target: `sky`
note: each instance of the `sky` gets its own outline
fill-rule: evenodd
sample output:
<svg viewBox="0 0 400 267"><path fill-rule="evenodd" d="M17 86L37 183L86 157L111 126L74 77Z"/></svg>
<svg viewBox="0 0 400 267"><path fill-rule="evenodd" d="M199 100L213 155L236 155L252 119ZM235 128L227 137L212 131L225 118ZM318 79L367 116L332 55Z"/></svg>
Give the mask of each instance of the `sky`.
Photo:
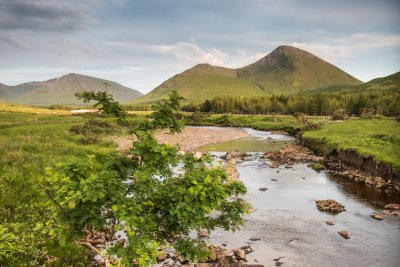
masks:
<svg viewBox="0 0 400 267"><path fill-rule="evenodd" d="M364 82L400 71L400 0L336 0L332 1L314 0L99 0L0 0L0 84L13 85L33 81L42 81L70 73L77 73L110 80L146 93L150 91L167 79L197 64L202 63L234 68L243 67L263 57L280 45L291 45L310 52L335 65Z"/></svg>

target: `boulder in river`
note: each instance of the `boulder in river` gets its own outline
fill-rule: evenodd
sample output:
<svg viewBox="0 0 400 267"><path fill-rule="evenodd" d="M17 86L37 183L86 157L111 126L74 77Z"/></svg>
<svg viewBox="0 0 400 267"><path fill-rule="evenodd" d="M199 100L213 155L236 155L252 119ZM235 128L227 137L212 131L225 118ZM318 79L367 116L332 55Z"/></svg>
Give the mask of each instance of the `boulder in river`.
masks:
<svg viewBox="0 0 400 267"><path fill-rule="evenodd" d="M241 247L240 249L241 249L246 253L244 254L249 254L255 251L251 248L251 246L247 244L247 245Z"/></svg>
<svg viewBox="0 0 400 267"><path fill-rule="evenodd" d="M233 251L238 260L246 260L246 255L244 250L242 249L236 249Z"/></svg>
<svg viewBox="0 0 400 267"><path fill-rule="evenodd" d="M371 217L377 220L382 220L384 219L384 215L380 213L375 212L371 214Z"/></svg>
<svg viewBox="0 0 400 267"><path fill-rule="evenodd" d="M341 231L339 231L338 234L344 238L346 239L350 239L350 237L347 231L343 230Z"/></svg>
<svg viewBox="0 0 400 267"><path fill-rule="evenodd" d="M209 232L205 229L203 229L198 232L198 236L202 238L208 238L210 236Z"/></svg>
<svg viewBox="0 0 400 267"><path fill-rule="evenodd" d="M343 205L336 201L332 199L329 199L325 200L317 200L316 203L317 208L321 211L337 214L343 211L345 211L345 207Z"/></svg>
<svg viewBox="0 0 400 267"><path fill-rule="evenodd" d="M259 191L267 191L269 189L265 187L261 187L263 188L259 188Z"/></svg>
<svg viewBox="0 0 400 267"><path fill-rule="evenodd" d="M224 159L228 161L232 159L239 158L244 158L246 155L246 153L241 152L237 150L232 151L228 152L227 152L224 157Z"/></svg>
<svg viewBox="0 0 400 267"><path fill-rule="evenodd" d="M326 221L324 222L328 225L332 225L331 226L336 224L332 221Z"/></svg>

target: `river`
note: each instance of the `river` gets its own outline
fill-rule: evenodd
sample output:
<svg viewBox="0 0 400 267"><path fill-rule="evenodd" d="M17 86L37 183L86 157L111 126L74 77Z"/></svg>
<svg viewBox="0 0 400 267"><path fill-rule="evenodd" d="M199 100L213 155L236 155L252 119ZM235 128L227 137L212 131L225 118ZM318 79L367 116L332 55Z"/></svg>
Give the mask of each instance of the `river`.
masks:
<svg viewBox="0 0 400 267"><path fill-rule="evenodd" d="M245 129L253 137L203 147L202 151L210 151L217 159L227 151L237 149L250 154L243 162L237 163L236 167L248 191L245 198L256 210L246 217L246 221L242 229L233 233L218 229L212 232L209 241L214 244L223 245L230 249L236 248L249 243L255 251L247 255L248 263L256 263L268 266L400 266L400 218L392 216L386 216L381 222L369 217L373 212L378 211L386 204L399 200L362 185L350 181L342 177L334 177L323 171L317 172L305 164L295 164L291 169L284 166L277 168L271 168L267 166L265 160L260 158L262 152L275 150L293 141L293 138L282 135L275 135L267 132ZM321 199L334 199L343 204L347 210L336 215L327 214L318 210L314 202ZM337 233L342 230L348 231L351 239L345 239ZM324 221L332 221L335 225L327 225ZM259 191L263 187L267 187L268 191ZM259 238L259 241L251 241L250 238ZM279 257L279 261L273 261Z"/></svg>

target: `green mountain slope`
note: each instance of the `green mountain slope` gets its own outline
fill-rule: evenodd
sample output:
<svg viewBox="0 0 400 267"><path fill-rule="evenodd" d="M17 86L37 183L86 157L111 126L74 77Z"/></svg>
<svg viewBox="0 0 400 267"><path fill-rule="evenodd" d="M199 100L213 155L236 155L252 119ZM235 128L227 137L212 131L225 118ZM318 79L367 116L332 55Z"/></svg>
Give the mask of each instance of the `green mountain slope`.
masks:
<svg viewBox="0 0 400 267"><path fill-rule="evenodd" d="M350 88L346 88L348 89L353 90L391 90L395 89L400 90L400 72L396 72L396 73L383 77L377 78L360 85L354 86Z"/></svg>
<svg viewBox="0 0 400 267"><path fill-rule="evenodd" d="M376 78L367 82L358 85L350 86L335 86L315 89L307 92L311 94L318 92L325 92L330 93L344 91L366 91L370 90L381 91L400 90L400 72L398 72L384 77Z"/></svg>
<svg viewBox="0 0 400 267"><path fill-rule="evenodd" d="M186 102L199 103L219 95L242 96L252 96L270 94L290 94L298 92L301 88L304 92L315 90L318 88L342 88L342 86L351 86L360 84L360 81L336 67L325 61L305 51L289 46L280 46L268 55L254 63L242 68L236 69L231 69L213 66L206 64L200 64L169 79L146 95L135 100L134 103L140 103L151 102L166 97L169 92L175 90L186 98Z"/></svg>
<svg viewBox="0 0 400 267"><path fill-rule="evenodd" d="M11 102L30 104L82 104L82 102L76 99L75 94L76 93L83 90L94 91L98 91L105 90L104 80L98 78L77 74L68 74L68 75L42 82L34 82L26 83L15 86L6 86L2 89L0 89L0 98L6 101ZM111 81L107 81L109 85L107 89L108 93L112 94L114 98L122 103L130 102L134 99L143 95L143 94L138 91L134 90Z"/></svg>
<svg viewBox="0 0 400 267"><path fill-rule="evenodd" d="M249 81L237 79L237 75L234 69L212 66L208 64L200 64L169 79L146 95L134 101L134 103L143 103L152 102L166 97L172 90L176 90L179 94L185 98L184 102L199 103L203 102L206 99L211 99L217 96L223 95L238 96L246 95L247 96L256 96L266 94L257 85Z"/></svg>
<svg viewBox="0 0 400 267"><path fill-rule="evenodd" d="M239 78L248 80L258 84L268 93L285 93L287 94L294 93L301 89L305 91L326 87L334 87L342 85L354 85L362 83L357 79L331 64L323 60L312 54L297 48L288 46L280 46L263 58L254 63L242 68L237 69L238 76Z"/></svg>

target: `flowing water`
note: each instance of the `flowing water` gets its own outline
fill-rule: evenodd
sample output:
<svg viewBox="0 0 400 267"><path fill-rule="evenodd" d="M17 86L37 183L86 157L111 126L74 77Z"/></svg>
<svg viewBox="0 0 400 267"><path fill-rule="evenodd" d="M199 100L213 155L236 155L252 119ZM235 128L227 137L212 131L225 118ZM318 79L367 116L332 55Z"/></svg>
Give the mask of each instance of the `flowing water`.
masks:
<svg viewBox="0 0 400 267"><path fill-rule="evenodd" d="M292 168L280 167L276 169L267 166L265 160L260 158L261 152L277 149L294 140L288 136L276 135L265 132L246 129L253 137L249 138L207 146L203 150L211 151L216 158L233 149L250 152L251 156L237 165L238 172L248 191L245 198L256 210L246 217L246 222L240 231L234 233L217 230L211 233L210 243L225 245L230 249L236 248L249 243L255 251L247 256L248 263L258 263L267 266L322 266L400 266L400 218L392 216L386 216L381 222L369 217L373 212L378 211L386 204L400 200L396 198L387 196L363 185L352 182L342 177L334 177L325 172L316 172L305 164L295 164ZM334 199L346 206L346 211L333 215L321 212L316 208L315 201L321 199ZM348 231L350 239L344 239L336 233L342 230ZM332 221L336 224L332 226L327 225L324 221ZM263 192L258 189L265 186L268 190ZM260 238L260 241L251 241L250 238ZM279 262L273 260L282 257Z"/></svg>

